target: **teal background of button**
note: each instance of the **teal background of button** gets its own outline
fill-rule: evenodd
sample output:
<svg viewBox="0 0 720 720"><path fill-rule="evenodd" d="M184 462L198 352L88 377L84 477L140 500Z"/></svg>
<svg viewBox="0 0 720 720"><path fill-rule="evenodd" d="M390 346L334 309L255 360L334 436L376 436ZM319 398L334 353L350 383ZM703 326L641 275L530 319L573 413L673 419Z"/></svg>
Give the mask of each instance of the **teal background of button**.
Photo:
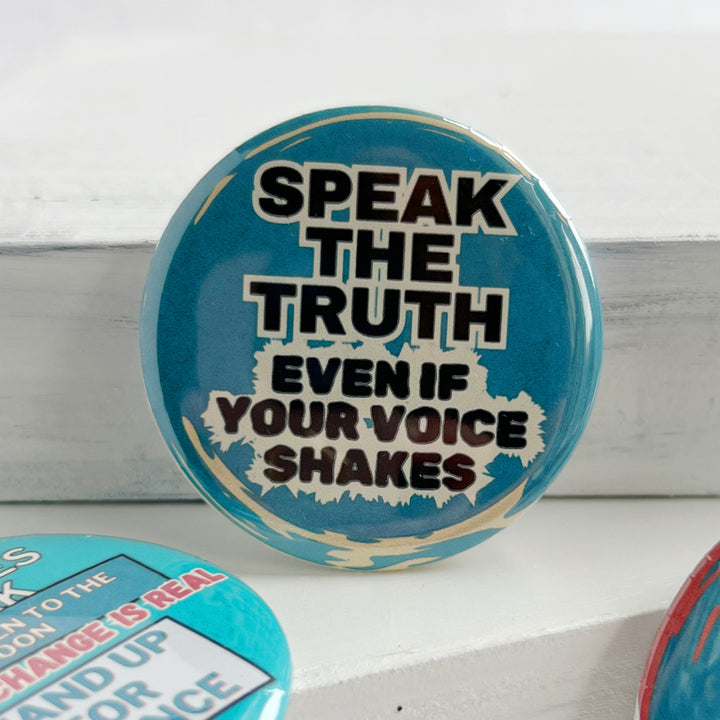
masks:
<svg viewBox="0 0 720 720"><path fill-rule="evenodd" d="M50 595L67 601L66 606L53 612L44 612L44 619L34 621L51 623L71 605L76 629L106 615L125 603L136 601L143 593L156 588L166 581L198 568L227 575L227 579L208 586L162 610L156 610L143 603L151 612L150 618L127 630L105 620L105 625L119 632L118 636L45 677L39 682L0 704L2 712L24 700L32 704L31 696L87 664L92 665L92 659L163 618L169 618L248 661L272 677L271 681L215 716L231 720L275 719L283 716L288 702L292 670L288 645L281 627L266 603L246 584L203 559L164 546L132 540L92 535L27 535L2 538L0 545L0 573L14 564L17 568L2 579L11 580L14 588L36 592L3 610L3 621L8 622L16 608L32 605L39 607L44 596L43 589L56 586ZM76 591L83 598L75 600L58 589L67 588L81 574L88 576L111 569L118 580L86 594ZM33 653L67 636L68 629L58 627L58 632L41 638L31 649ZM15 549L14 557L20 557L19 547L26 553L39 553L41 557L32 563L22 564L2 556ZM104 594L101 602L93 598L94 592ZM31 625L32 615L19 615ZM138 680L143 680L142 672L138 670ZM208 664L207 673L213 672L213 667Z"/></svg>
<svg viewBox="0 0 720 720"><path fill-rule="evenodd" d="M272 129L245 143L214 167L182 204L161 240L150 268L141 317L141 352L148 397L163 435L186 474L209 501L262 539L284 551L316 562L353 567L380 568L422 563L456 553L494 534L506 521L538 499L566 461L585 427L597 385L602 345L599 297L585 251L571 224L543 183L500 146L440 117L393 108L342 108L301 117ZM265 222L252 210L251 185L257 167L277 157L295 162L404 165L410 172L417 167L516 173L523 176L502 202L517 231L517 237L487 235L474 244L464 235L459 257L461 285L511 288L507 351L481 351L481 364L488 369L487 393L511 398L525 390L546 413L542 428L546 450L525 468L514 457L499 456L487 467L494 480L478 491L473 503L456 496L439 510L432 499L416 497L402 507L347 497L327 508L307 494L296 497L281 486L262 496L242 474L254 455L251 446L237 444L224 453L210 443L201 419L210 390L224 388L235 394L252 393L254 354L266 341L255 337L256 305L242 301L241 276L246 273L285 276L311 276L312 250L298 247L296 224L282 225ZM452 536L451 528L493 508L522 486L499 524ZM413 537L408 553L386 548L376 554L366 548L357 559L347 545L364 542L379 546L407 536ZM208 465L214 459L221 460L241 486L242 499L223 485ZM194 223L213 190L228 175L234 176ZM201 451L188 436L188 421L195 430ZM273 154L283 142L283 155Z"/></svg>

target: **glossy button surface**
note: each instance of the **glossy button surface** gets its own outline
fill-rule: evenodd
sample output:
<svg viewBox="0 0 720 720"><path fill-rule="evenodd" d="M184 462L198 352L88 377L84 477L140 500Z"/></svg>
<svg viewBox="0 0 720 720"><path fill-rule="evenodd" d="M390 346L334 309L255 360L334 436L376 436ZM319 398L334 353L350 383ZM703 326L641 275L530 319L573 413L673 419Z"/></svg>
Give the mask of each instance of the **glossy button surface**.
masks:
<svg viewBox="0 0 720 720"><path fill-rule="evenodd" d="M720 716L720 542L706 555L684 583L666 614L656 635L643 672L635 716L636 720L714 720Z"/></svg>
<svg viewBox="0 0 720 720"><path fill-rule="evenodd" d="M98 536L32 535L0 539L0 570L3 582L0 597L0 714L4 720L34 720L41 718L104 720L140 720L144 718L187 718L231 720L274 720L283 716L288 698L291 670L288 648L282 630L267 605L245 584L201 559L157 545Z"/></svg>
<svg viewBox="0 0 720 720"><path fill-rule="evenodd" d="M314 562L349 568L376 569L417 565L457 553L493 535L539 498L569 456L587 421L598 378L601 348L600 302L585 251L569 220L540 181L505 148L462 125L431 115L396 108L364 107L326 111L291 120L244 143L213 168L183 202L161 240L150 269L141 319L142 362L149 399L164 437L187 476L210 502L259 538L281 550Z"/></svg>

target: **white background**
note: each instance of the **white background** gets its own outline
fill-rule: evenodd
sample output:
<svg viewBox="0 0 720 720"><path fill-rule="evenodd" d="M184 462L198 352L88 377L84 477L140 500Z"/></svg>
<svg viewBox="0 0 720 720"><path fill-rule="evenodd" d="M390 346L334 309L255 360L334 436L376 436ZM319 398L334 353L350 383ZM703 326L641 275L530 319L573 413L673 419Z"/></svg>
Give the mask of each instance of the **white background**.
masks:
<svg viewBox="0 0 720 720"><path fill-rule="evenodd" d="M15 3L4 0L0 42L0 199L0 242L34 244L155 243L177 204L211 165L253 134L295 115L328 107L357 104L389 104L431 111L472 126L504 143L546 180L568 210L586 239L706 235L716 233L720 214L716 201L720 180L700 172L720 151L715 121L719 110L714 32L720 28L720 6L712 2L481 2L288 2L51 2Z"/></svg>

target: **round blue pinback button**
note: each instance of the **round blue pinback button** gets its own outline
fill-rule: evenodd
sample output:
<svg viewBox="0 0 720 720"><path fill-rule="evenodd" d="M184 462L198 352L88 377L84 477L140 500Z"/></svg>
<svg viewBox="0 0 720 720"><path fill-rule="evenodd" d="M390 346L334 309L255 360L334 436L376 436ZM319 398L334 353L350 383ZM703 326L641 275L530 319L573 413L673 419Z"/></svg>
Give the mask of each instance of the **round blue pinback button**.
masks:
<svg viewBox="0 0 720 720"><path fill-rule="evenodd" d="M437 116L396 108L355 106L302 116L266 131L237 148L207 174L178 209L161 240L151 264L141 316L141 354L148 395L160 429L181 467L206 499L259 538L281 550L314 562L349 568L380 569L421 564L455 554L493 535L539 498L566 461L586 424L596 390L601 356L600 302L586 252L572 225L542 182L503 147L462 125Z"/></svg>
<svg viewBox="0 0 720 720"><path fill-rule="evenodd" d="M272 720L282 717L287 705L291 674L289 651L282 629L266 604L245 584L204 560L158 545L109 537L68 535L28 535L0 539L0 570L3 580L0 596L0 713L4 720L35 720L39 718L86 718L90 720L136 720L142 718L187 718L233 720Z"/></svg>
<svg viewBox="0 0 720 720"><path fill-rule="evenodd" d="M655 636L643 670L636 706L635 720L673 720L678 717L693 720L713 720L718 717L720 690L720 543L717 543L703 558L686 580L667 611Z"/></svg>

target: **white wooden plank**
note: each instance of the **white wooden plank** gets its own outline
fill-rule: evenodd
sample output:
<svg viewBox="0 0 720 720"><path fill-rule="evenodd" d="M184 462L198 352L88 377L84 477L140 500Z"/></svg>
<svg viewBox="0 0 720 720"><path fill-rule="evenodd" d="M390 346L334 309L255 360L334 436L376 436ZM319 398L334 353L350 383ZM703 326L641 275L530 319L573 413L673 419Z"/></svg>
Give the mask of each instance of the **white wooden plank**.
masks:
<svg viewBox="0 0 720 720"><path fill-rule="evenodd" d="M720 462L720 446L717 441L720 430L720 282L720 241L698 242L591 244L591 255L601 293L604 319L604 359L596 405L584 436L551 492L573 494L720 494L718 473L708 472Z"/></svg>
<svg viewBox="0 0 720 720"><path fill-rule="evenodd" d="M286 720L299 720L310 717L325 720L343 717L349 720L418 720L484 718L500 720L626 720L632 717L632 709L649 643L662 618L661 611L603 623L597 625L545 635L475 653L467 652L393 671L373 674L320 688L297 693L292 700Z"/></svg>
<svg viewBox="0 0 720 720"><path fill-rule="evenodd" d="M118 499L195 497L160 439L144 396L137 344L137 320L143 284L152 247L0 253L0 439L0 500L113 498ZM550 490L560 494L720 494L720 476L707 470L720 464L720 363L716 362L720 352L720 241L655 243L639 242L590 243L590 251L601 289L605 321L605 357L597 403L588 428L574 456Z"/></svg>
<svg viewBox="0 0 720 720"><path fill-rule="evenodd" d="M0 395L3 405L0 415L0 458L0 499L114 498L191 496L166 451L153 423L143 389L137 343L138 311L150 250L133 251L87 251L0 255Z"/></svg>
<svg viewBox="0 0 720 720"><path fill-rule="evenodd" d="M313 0L298 7L285 3L274 13L241 3L222 5L219 14L190 11L186 2L150 12L142 3L122 3L123 10L59 12L46 3L52 22L38 25L36 5L11 5L19 30L4 22L7 45L0 66L0 243L25 245L156 241L180 200L211 165L256 132L300 113L346 104L390 104L429 110L466 123L506 144L546 180L587 238L658 238L720 235L720 177L714 170L720 159L720 88L714 74L720 62L719 7L677 14L648 2L644 25L640 9L626 12L594 9L588 4L554 1L557 12L525 2L508 4L450 2L439 12L431 3L371 3L362 9ZM604 29L698 28L716 31L703 33L566 33L518 31L592 28L593 19Z"/></svg>
<svg viewBox="0 0 720 720"><path fill-rule="evenodd" d="M661 617L689 572L716 540L720 499L598 500L544 499L529 513L488 542L443 562L404 572L367 574L342 572L297 561L264 546L203 504L124 504L0 505L0 521L4 534L69 532L119 535L166 544L204 557L240 577L265 598L285 629L294 663L293 698L287 719L347 720L492 718L499 720L621 720L630 719L644 660Z"/></svg>
<svg viewBox="0 0 720 720"><path fill-rule="evenodd" d="M39 3L50 22L37 25L35 8L9 4L0 42L0 244L6 252L0 259L0 376L1 498L192 497L170 462L146 409L137 359L135 318L150 249L183 195L209 165L246 137L293 114L342 103L373 102L414 106L444 113L498 137L544 176L590 242L603 296L606 321L606 359L597 406L582 444L553 488L556 493L718 493L720 481L706 470L719 460L714 438L718 431L717 294L720 176L712 170L720 159L720 88L711 74L720 60L720 6L698 1L688 8L554 2L556 14L521 0L505 4L449 2L439 14L430 3L367 3L363 10L312 0L301 8L282 2L276 12L236 3L217 3L214 13L198 13L188 2L152 5L126 0L109 11L84 2L59 10L50 2ZM38 248L74 247L78 253L29 253ZM114 246L108 254L90 252L97 246ZM641 248L637 240L664 241Z"/></svg>

